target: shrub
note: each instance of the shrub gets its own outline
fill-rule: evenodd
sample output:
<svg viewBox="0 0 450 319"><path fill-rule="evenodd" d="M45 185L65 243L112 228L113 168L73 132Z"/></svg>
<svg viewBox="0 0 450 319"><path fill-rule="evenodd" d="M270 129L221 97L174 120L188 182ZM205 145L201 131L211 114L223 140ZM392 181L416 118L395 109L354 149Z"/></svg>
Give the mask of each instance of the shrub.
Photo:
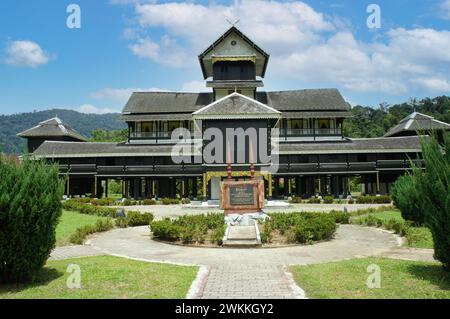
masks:
<svg viewBox="0 0 450 319"><path fill-rule="evenodd" d="M333 214L301 212L302 213L295 212L291 213L278 213L270 214L271 219L265 221L263 225L264 227L261 236L262 242L270 242L273 230L277 230L282 235L286 237L287 242L309 243L313 241L328 239L332 237L336 229L336 218Z"/></svg>
<svg viewBox="0 0 450 319"><path fill-rule="evenodd" d="M422 138L421 142L422 154L425 164L425 173L419 180L422 196L418 199L423 201L423 211L425 214L425 222L432 234L434 245L434 254L436 259L442 262L445 269L450 271L450 133L446 133L444 137L443 145L441 146L436 138L429 140ZM415 174L419 169L415 169Z"/></svg>
<svg viewBox="0 0 450 319"><path fill-rule="evenodd" d="M399 177L393 185L392 193L394 204L401 212L403 219L411 221L418 225L422 225L425 220L425 214L422 213L423 209L422 207L423 201L418 199L422 196L419 181L423 178L423 173L417 170L415 176L411 175L406 175Z"/></svg>
<svg viewBox="0 0 450 319"><path fill-rule="evenodd" d="M328 214L333 217L336 223L343 224L349 224L350 220L351 214L347 212L337 211L332 211Z"/></svg>
<svg viewBox="0 0 450 319"><path fill-rule="evenodd" d="M163 205L172 205L179 204L180 202L180 200L178 199L164 198L160 200Z"/></svg>
<svg viewBox="0 0 450 319"><path fill-rule="evenodd" d="M115 223L116 227L123 228L127 228L128 226L128 221L126 217L120 217L116 219L115 218Z"/></svg>
<svg viewBox="0 0 450 319"><path fill-rule="evenodd" d="M103 198L99 199L93 199L90 201L92 205L99 206L111 206L115 204L116 204L116 200L112 198Z"/></svg>
<svg viewBox="0 0 450 319"><path fill-rule="evenodd" d="M331 196L324 196L323 201L324 204L332 204L334 202L334 198Z"/></svg>
<svg viewBox="0 0 450 319"><path fill-rule="evenodd" d="M157 204L156 200L152 199L144 199L142 202L143 205L155 205Z"/></svg>
<svg viewBox="0 0 450 319"><path fill-rule="evenodd" d="M96 206L89 204L82 203L71 199L64 202L63 201L62 207L67 210L71 211L75 211L82 214L93 215L95 215L103 217L115 217L116 211L117 210L113 208Z"/></svg>
<svg viewBox="0 0 450 319"><path fill-rule="evenodd" d="M142 213L133 211L129 211L126 215L127 222L129 227L141 226L148 225L153 221L154 217L152 213Z"/></svg>
<svg viewBox="0 0 450 319"><path fill-rule="evenodd" d="M174 225L170 219L163 219L165 220L158 221L154 221L150 224L151 226L151 230L153 234L154 237L159 239L171 241L175 241L179 239L180 237L180 227L176 225Z"/></svg>
<svg viewBox="0 0 450 319"><path fill-rule="evenodd" d="M184 198L181 200L181 204L190 204L191 202L189 198Z"/></svg>
<svg viewBox="0 0 450 319"><path fill-rule="evenodd" d="M308 200L309 205L310 204L319 204L321 203L321 199L320 198L312 197Z"/></svg>
<svg viewBox="0 0 450 319"><path fill-rule="evenodd" d="M87 225L79 228L69 237L69 241L74 244L79 244L79 245L83 244L83 243L88 235L99 232L104 232L109 230L113 228L114 226L113 220L109 218L104 220L100 219L93 225Z"/></svg>
<svg viewBox="0 0 450 319"><path fill-rule="evenodd" d="M297 196L293 197L289 200L289 203L302 203L302 198L300 197L295 197Z"/></svg>
<svg viewBox="0 0 450 319"><path fill-rule="evenodd" d="M365 196L361 196L357 198L356 202L359 204L384 204L391 203L392 200L390 196L386 195L378 196L371 196L367 195Z"/></svg>
<svg viewBox="0 0 450 319"><path fill-rule="evenodd" d="M351 198L348 200L348 204L354 204L355 202L353 198Z"/></svg>
<svg viewBox="0 0 450 319"><path fill-rule="evenodd" d="M64 189L63 182L58 178L58 166L47 166L43 162L26 159L19 165L4 159L0 156L0 282L20 282L32 280L45 263L49 256L55 244L55 229L61 215L61 200Z"/></svg>
<svg viewBox="0 0 450 319"><path fill-rule="evenodd" d="M300 243L309 243L313 241L317 241L331 238L336 230L336 224L333 217L326 214L320 214L314 218L307 219L303 222L296 225L295 230L295 234L296 240Z"/></svg>
<svg viewBox="0 0 450 319"><path fill-rule="evenodd" d="M221 227L216 228L213 232L211 239L211 241L217 244L218 245L222 245L223 243L223 238L225 234L226 228L227 227L224 223Z"/></svg>

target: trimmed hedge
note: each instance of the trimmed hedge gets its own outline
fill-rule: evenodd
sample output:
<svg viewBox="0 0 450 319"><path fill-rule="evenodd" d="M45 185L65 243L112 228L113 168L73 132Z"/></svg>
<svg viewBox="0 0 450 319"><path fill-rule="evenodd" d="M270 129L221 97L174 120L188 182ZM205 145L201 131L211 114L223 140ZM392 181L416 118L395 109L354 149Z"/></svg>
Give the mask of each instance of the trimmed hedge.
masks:
<svg viewBox="0 0 450 319"><path fill-rule="evenodd" d="M110 217L114 218L116 213L116 209L115 208L103 207L83 203L77 200L71 199L67 200L62 203L62 207L66 210L73 211L75 211L82 214L102 216L103 217Z"/></svg>
<svg viewBox="0 0 450 319"><path fill-rule="evenodd" d="M130 211L126 213L127 224L132 227L139 226L149 225L153 220L155 216L151 213L143 213L131 211Z"/></svg>
<svg viewBox="0 0 450 319"><path fill-rule="evenodd" d="M107 231L113 228L114 228L115 223L112 221L113 220L109 218L105 220L100 219L93 225L87 225L79 228L68 238L71 243L80 245L83 244L87 236L94 233L103 232Z"/></svg>
<svg viewBox="0 0 450 319"><path fill-rule="evenodd" d="M391 197L387 195L377 196L371 196L367 195L365 196L361 196L356 199L356 203L361 204L388 204L392 202L392 201Z"/></svg>
<svg viewBox="0 0 450 319"><path fill-rule="evenodd" d="M57 166L47 166L43 162L26 159L20 165L6 160L0 155L0 282L5 283L32 281L36 275L46 262L55 244L55 230L62 212L61 207L61 200L64 189L64 183L58 176L59 171Z"/></svg>
<svg viewBox="0 0 450 319"><path fill-rule="evenodd" d="M188 215L179 217L173 220L167 219L151 222L150 226L154 238L170 241L181 241L184 243L204 243L208 239L212 242L216 243L220 245L225 231L224 226L224 215L219 213L215 214L199 215Z"/></svg>
<svg viewBox="0 0 450 319"><path fill-rule="evenodd" d="M335 212L327 214L326 213L294 212L292 213L279 213L269 214L270 219L262 223L263 227L261 234L261 240L265 243L270 243L273 236L274 231L278 231L281 235L286 237L288 242L307 243L311 243L315 241L323 240L332 238L337 228L336 221L338 219L343 222L347 221L351 216L347 213Z"/></svg>

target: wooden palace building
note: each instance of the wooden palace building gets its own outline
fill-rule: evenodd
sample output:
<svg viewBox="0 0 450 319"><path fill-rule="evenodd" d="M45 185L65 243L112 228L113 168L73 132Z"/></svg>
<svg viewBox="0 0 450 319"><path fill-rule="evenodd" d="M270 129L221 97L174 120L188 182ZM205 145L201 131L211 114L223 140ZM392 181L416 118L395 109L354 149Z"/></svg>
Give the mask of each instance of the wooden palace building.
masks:
<svg viewBox="0 0 450 319"><path fill-rule="evenodd" d="M345 120L351 116L350 108L337 89L314 89L268 92L261 90L269 60L269 55L233 26L199 56L200 67L210 93L144 92L133 93L123 110L121 118L128 124L129 131L128 140L120 143L103 143L89 142L56 117L18 135L28 139L29 151L35 157L58 163L61 175L67 177L66 193L71 196L84 195L99 197L107 193L107 181L113 179L122 181L123 197L138 198L188 197L214 201L220 198L220 182L227 177L227 166L231 163L233 179L246 179L250 177L250 164L254 164L256 178L264 179L266 198L283 198L287 196L311 197L316 194L328 194L338 197L348 196L350 176L358 176L362 178L364 194L386 194L397 177L410 168L410 159L419 163L420 144L418 136L406 132L413 126L402 123L385 137L357 139L344 137L343 130ZM174 150L182 148L182 156L174 156ZM440 122L440 129L449 129L448 124ZM404 121L408 122L421 117L415 116ZM173 132L184 132L181 136Z"/></svg>

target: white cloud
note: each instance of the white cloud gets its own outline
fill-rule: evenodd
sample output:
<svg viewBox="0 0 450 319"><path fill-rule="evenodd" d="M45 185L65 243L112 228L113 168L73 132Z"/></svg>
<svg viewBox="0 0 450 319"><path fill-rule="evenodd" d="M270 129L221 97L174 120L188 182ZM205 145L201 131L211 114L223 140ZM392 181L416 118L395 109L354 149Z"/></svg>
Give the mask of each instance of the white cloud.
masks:
<svg viewBox="0 0 450 319"><path fill-rule="evenodd" d="M450 0L442 0L442 1L440 5L440 9L442 10L443 18L449 20L450 20Z"/></svg>
<svg viewBox="0 0 450 319"><path fill-rule="evenodd" d="M157 63L174 67L197 65L196 56L229 27L226 18L234 20L238 17L242 21L237 25L242 31L271 55L271 59L267 76L316 83L325 83L359 92L378 92L397 95L416 91L421 80L421 89L432 91L446 88L450 78L450 31L421 28L409 29L399 28L387 30L371 41L358 41L352 32L352 25L344 19L334 16L327 16L301 1L284 2L248 0L233 2L227 6L211 2L207 5L185 2L173 2L157 4L135 4L136 24L133 31L129 30L128 35L134 40L129 49L138 56L149 59ZM162 29L165 35L159 40L149 37L147 32L154 28ZM198 91L199 85L193 82L184 84L183 89ZM441 8L448 8L450 14L450 0L444 0Z"/></svg>
<svg viewBox="0 0 450 319"><path fill-rule="evenodd" d="M50 59L49 55L45 52L42 49L36 42L30 41L14 41L9 43L6 49L7 56L5 60L5 63L12 66L23 67L30 67L35 68L41 65L44 65L48 63Z"/></svg>
<svg viewBox="0 0 450 319"><path fill-rule="evenodd" d="M78 111L82 113L91 114L101 114L116 113L120 113L120 111L115 109L107 108L100 108L90 104L83 104L78 107L77 110Z"/></svg>
<svg viewBox="0 0 450 319"><path fill-rule="evenodd" d="M174 67L181 67L186 65L186 61L190 58L182 47L178 45L176 41L167 35L164 35L159 42L160 43L155 42L149 38L140 38L134 43L129 45L130 50L137 56L141 58L149 59L160 64L169 66Z"/></svg>
<svg viewBox="0 0 450 319"><path fill-rule="evenodd" d="M187 82L182 85L182 91L185 92L207 92L211 91L211 89L207 89L205 81L194 81L196 80L188 82Z"/></svg>
<svg viewBox="0 0 450 319"><path fill-rule="evenodd" d="M112 101L119 102L123 104L127 102L133 92L165 92L170 91L166 89L154 88L105 88L100 90L99 90L90 94L90 97L95 99Z"/></svg>
<svg viewBox="0 0 450 319"><path fill-rule="evenodd" d="M424 88L429 91L434 92L450 92L450 81L446 79L442 78L438 78L429 77L425 78L421 78L413 79L412 82L416 84L420 88Z"/></svg>

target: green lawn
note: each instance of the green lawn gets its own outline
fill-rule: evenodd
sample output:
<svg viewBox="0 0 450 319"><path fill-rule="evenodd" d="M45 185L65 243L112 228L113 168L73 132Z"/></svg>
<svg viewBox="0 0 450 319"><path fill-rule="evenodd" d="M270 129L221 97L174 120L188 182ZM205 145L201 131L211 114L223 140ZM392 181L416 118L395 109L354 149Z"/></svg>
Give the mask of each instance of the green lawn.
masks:
<svg viewBox="0 0 450 319"><path fill-rule="evenodd" d="M77 228L87 225L95 224L96 221L100 219L107 219L104 217L82 214L78 213L64 210L63 211L59 224L56 228L56 245L61 246L70 244L68 240L71 234L74 233Z"/></svg>
<svg viewBox="0 0 450 319"><path fill-rule="evenodd" d="M410 227L410 228L406 237L407 237L408 246L415 248L424 248L433 249L433 241L432 236L430 230L426 227ZM382 212L378 212L371 214L376 217L383 220L385 222L390 221L388 220L404 221L399 210L393 209L395 210L391 210ZM357 220L367 215L363 215L359 216L353 218L353 220Z"/></svg>
<svg viewBox="0 0 450 319"><path fill-rule="evenodd" d="M297 284L305 290L307 297L312 298L330 298L337 299L341 298L382 299L405 299L428 298L441 298L450 299L450 273L444 271L440 264L379 258L364 258L331 263L291 267ZM368 288L366 282L369 275L367 268L371 263L379 266L381 270L381 288Z"/></svg>
<svg viewBox="0 0 450 319"><path fill-rule="evenodd" d="M90 298L94 299L121 298L151 298L160 299L185 298L190 286L196 275L199 267L181 266L136 261L123 258L108 256L101 256L61 260L63 261L49 261L34 283L26 285L0 286L0 298L43 299L77 299ZM78 264L81 270L81 289L68 289L66 283L70 274L66 272L68 264Z"/></svg>

